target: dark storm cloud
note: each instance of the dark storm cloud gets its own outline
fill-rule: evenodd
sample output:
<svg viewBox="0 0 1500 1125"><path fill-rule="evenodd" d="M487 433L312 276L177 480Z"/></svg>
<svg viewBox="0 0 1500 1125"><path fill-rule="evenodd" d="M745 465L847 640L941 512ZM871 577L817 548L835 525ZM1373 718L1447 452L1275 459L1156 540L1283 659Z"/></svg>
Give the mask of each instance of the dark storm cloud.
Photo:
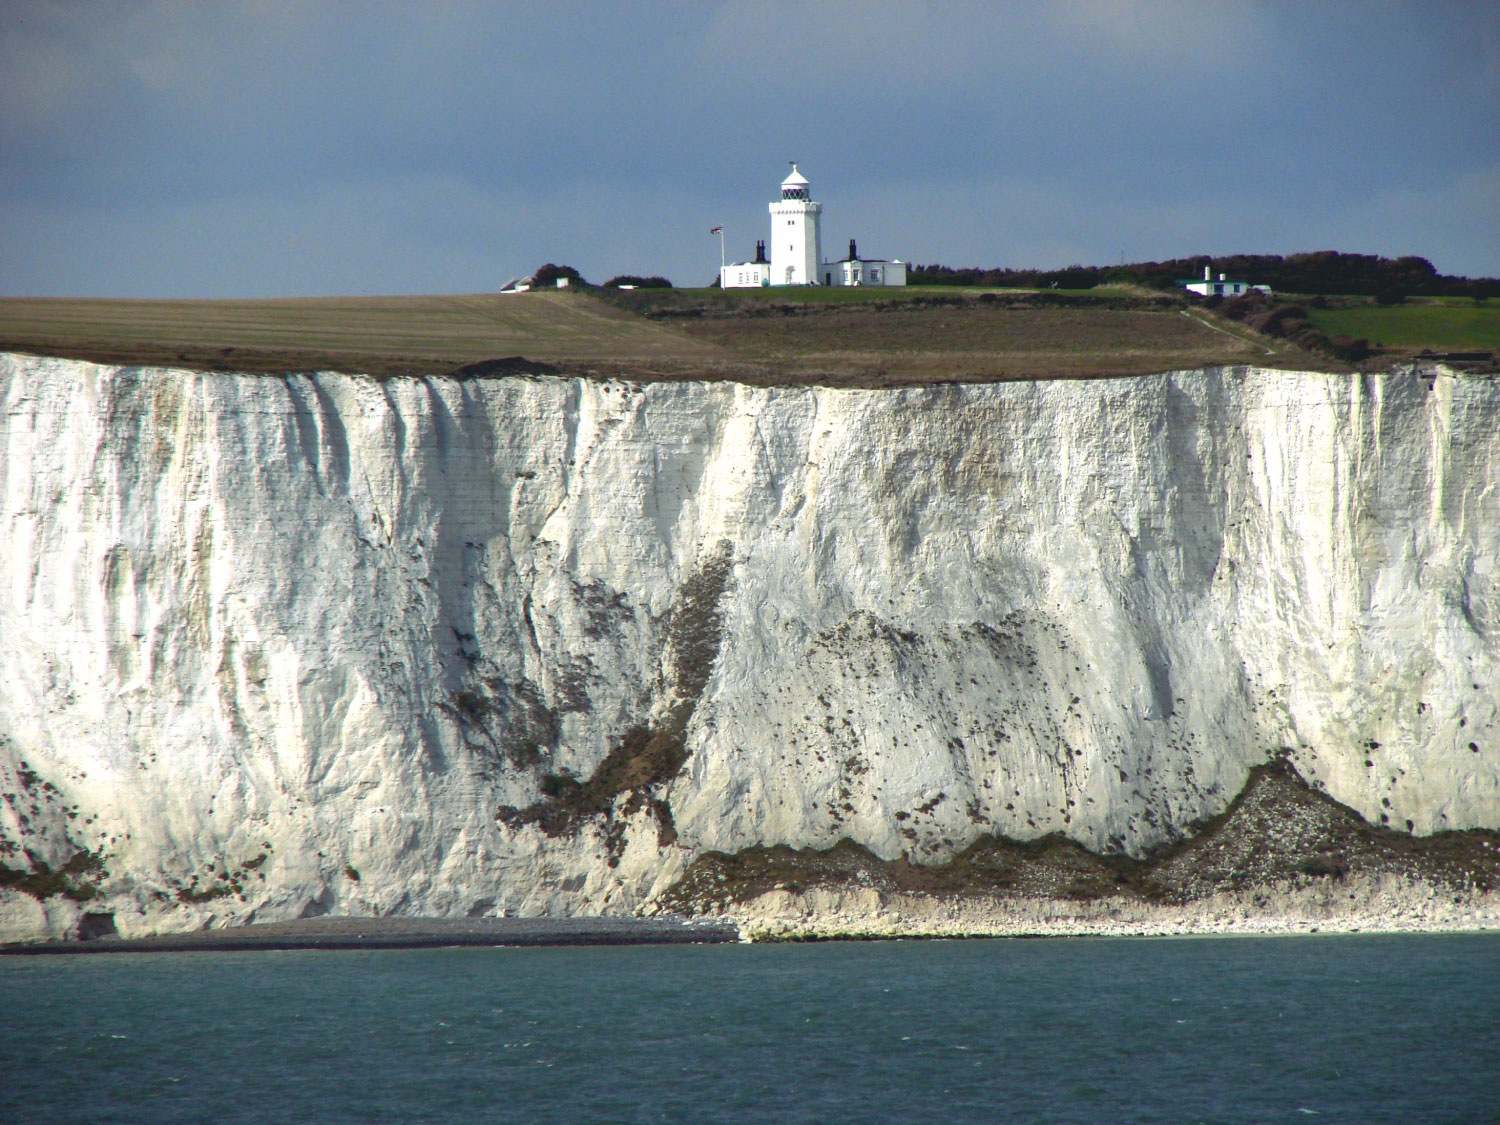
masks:
<svg viewBox="0 0 1500 1125"><path fill-rule="evenodd" d="M339 4L13 4L0 28L0 282L6 293L229 295L480 290L547 260L569 261L597 280L616 272L665 273L682 283L706 283L718 261L707 227L724 223L737 253L765 235L765 206L789 158L799 159L823 202L829 246L855 234L874 253L953 264L1055 265L1188 254L1337 249L1429 256L1448 272L1500 274L1500 20L1492 3L1221 5L1155 0L1149 3Z"/></svg>

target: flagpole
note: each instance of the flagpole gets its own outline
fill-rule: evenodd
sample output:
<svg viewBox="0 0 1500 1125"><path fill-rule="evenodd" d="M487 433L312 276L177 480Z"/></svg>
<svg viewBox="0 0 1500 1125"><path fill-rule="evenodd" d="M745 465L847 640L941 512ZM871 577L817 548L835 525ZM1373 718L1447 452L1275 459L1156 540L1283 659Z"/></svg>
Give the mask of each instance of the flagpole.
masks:
<svg viewBox="0 0 1500 1125"><path fill-rule="evenodd" d="M710 229L710 235L717 234L720 240L721 256L721 265L718 284L723 285L724 270L727 264L724 234L724 229L722 225L716 225Z"/></svg>

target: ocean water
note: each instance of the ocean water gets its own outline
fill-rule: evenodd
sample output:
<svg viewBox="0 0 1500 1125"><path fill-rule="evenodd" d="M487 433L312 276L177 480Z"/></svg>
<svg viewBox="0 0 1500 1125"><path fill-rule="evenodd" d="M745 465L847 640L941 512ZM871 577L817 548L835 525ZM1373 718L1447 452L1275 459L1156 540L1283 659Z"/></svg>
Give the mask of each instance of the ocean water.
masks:
<svg viewBox="0 0 1500 1125"><path fill-rule="evenodd" d="M0 1121L9 1122L1275 1122L1500 1123L1500 934L1370 937L1017 940L796 945L149 954L0 958Z"/></svg>

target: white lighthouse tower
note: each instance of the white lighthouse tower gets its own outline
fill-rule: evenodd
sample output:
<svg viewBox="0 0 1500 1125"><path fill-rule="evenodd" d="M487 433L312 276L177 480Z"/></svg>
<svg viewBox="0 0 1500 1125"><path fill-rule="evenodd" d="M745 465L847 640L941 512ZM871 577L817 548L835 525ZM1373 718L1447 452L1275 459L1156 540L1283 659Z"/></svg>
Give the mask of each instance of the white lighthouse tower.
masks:
<svg viewBox="0 0 1500 1125"><path fill-rule="evenodd" d="M819 283L819 265L821 261L821 242L820 219L822 204L811 200L808 180L802 176L793 161L791 172L781 184L781 198L769 205L771 218L770 259L770 285L814 285Z"/></svg>

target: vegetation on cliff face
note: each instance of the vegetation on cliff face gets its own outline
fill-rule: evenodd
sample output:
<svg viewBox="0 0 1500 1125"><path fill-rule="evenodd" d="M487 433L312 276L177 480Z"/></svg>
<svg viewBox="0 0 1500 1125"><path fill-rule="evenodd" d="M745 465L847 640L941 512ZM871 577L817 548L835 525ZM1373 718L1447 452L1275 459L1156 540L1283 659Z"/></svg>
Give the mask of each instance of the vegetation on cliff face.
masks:
<svg viewBox="0 0 1500 1125"><path fill-rule="evenodd" d="M14 889L39 900L59 895L77 902L86 902L96 896L99 882L107 873L102 855L80 849L59 867L55 868L38 858L32 861L29 868L14 868L0 862L0 888Z"/></svg>
<svg viewBox="0 0 1500 1125"><path fill-rule="evenodd" d="M732 544L723 541L683 585L664 624L665 674L659 692L667 701L665 716L655 723L632 728L615 744L587 780L564 773L548 773L541 778L542 799L523 809L506 806L499 810L498 819L512 829L534 823L551 837L574 834L588 820L603 819L610 865L617 866L624 843L624 826L615 816L630 817L645 807L657 821L659 842L664 848L677 840L671 810L658 791L679 772L689 756L684 741L689 721L706 686L719 648L722 629L721 602L728 585L733 561Z"/></svg>
<svg viewBox="0 0 1500 1125"><path fill-rule="evenodd" d="M11 748L10 739L0 735L0 824L7 822L19 830L21 840L10 838L10 833L0 833L0 890L12 889L42 901L57 895L79 903L93 899L107 874L104 847L91 848L78 840L76 831L92 822L93 817L84 817L81 825L79 805L66 803L61 790L53 781L46 779L24 758L7 763L4 756ZM61 855L68 856L60 864L54 861ZM53 855L54 863L43 856Z"/></svg>
<svg viewBox="0 0 1500 1125"><path fill-rule="evenodd" d="M1187 903L1219 892L1252 890L1284 882L1306 882L1387 873L1464 890L1490 891L1500 887L1500 833L1484 830L1450 831L1423 838L1365 822L1356 812L1306 784L1291 766L1280 760L1252 769L1243 790L1223 813L1192 827L1183 839L1141 857L1094 853L1059 833L1024 841L998 836L984 837L944 864L922 865L903 859L884 861L847 839L826 850L797 850L784 846L751 848L734 854L708 853L698 858L662 900L664 906L690 915L731 909L775 890L872 888L892 894L1011 898L1046 898L1085 901L1111 896L1156 903Z"/></svg>

